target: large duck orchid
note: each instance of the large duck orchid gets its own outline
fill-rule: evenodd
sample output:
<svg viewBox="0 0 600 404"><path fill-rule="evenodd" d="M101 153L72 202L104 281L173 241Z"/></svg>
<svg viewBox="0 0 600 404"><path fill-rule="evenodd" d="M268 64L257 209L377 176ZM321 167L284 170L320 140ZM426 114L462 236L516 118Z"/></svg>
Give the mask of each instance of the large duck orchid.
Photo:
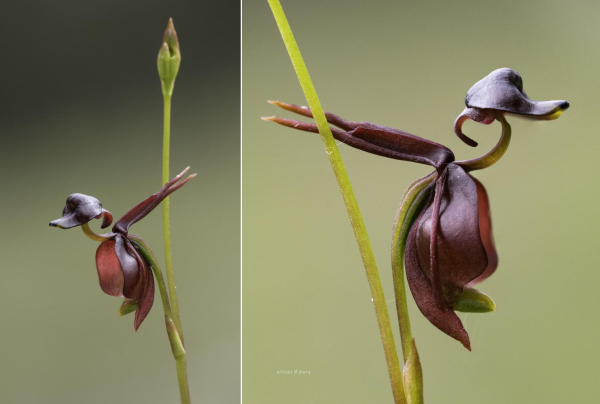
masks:
<svg viewBox="0 0 600 404"><path fill-rule="evenodd" d="M115 223L111 233L99 235L93 232L87 223L94 219L103 219L101 227L105 228L111 225L113 219L111 213L104 209L99 200L91 196L80 194L71 194L67 199L62 218L49 222L50 226L66 229L81 226L85 234L92 239L101 243L96 252L96 265L101 289L108 295L121 297L125 299L119 313L126 314L135 310L134 328L137 331L152 307L154 299L154 277L148 261L135 249L134 242L144 242L139 236L129 234L129 227L143 218L158 206L165 198L188 182L196 174L193 174L182 180L189 167L164 185L162 189L134 207Z"/></svg>
<svg viewBox="0 0 600 404"><path fill-rule="evenodd" d="M472 287L495 273L498 261L493 239L489 201L485 187L469 173L490 166L501 158L510 143L511 129L504 115L515 114L534 119L548 120L555 119L570 106L566 101L532 101L525 94L521 77L515 70L505 68L494 71L478 82L469 90L465 101L466 108L455 121L455 133L466 143L474 147L478 144L462 133L462 124L468 119L490 125L495 119L501 123L502 131L500 141L491 151L479 158L456 162L453 152L445 146L396 129L365 122L350 122L330 113L326 113L327 122L336 126L331 128L334 137L345 144L376 155L428 165L436 168L433 173L414 182L406 191L396 216L393 241L392 262L396 289L404 293L403 269L405 264L407 281L418 308L428 320L440 330L462 343L467 349L471 350L469 337L455 311L474 312L487 312L495 309L495 304L488 296ZM275 117L262 118L299 130L318 133L316 124ZM313 117L309 108L274 101L269 102L284 109L308 117Z"/></svg>

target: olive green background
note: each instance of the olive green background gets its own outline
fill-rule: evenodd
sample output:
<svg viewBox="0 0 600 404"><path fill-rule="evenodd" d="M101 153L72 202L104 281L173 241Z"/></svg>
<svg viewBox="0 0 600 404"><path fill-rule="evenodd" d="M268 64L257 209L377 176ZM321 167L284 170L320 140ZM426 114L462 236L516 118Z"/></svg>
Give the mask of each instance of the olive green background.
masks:
<svg viewBox="0 0 600 404"><path fill-rule="evenodd" d="M154 307L136 334L133 328L133 315L117 317L121 299L105 295L99 287L94 258L98 244L86 238L79 229L63 230L48 227L48 222L60 216L67 196L75 191L97 196L116 219L161 187L162 97L155 62L168 19L172 15L180 39L183 59L173 98L171 164L172 176L189 165L199 176L171 196L173 253L188 360L190 388L194 403L237 403L240 395L240 143L239 119L240 73L239 4L236 0L215 2L26 1L2 4L2 49L0 59L2 106L0 111L2 208L0 243L3 270L0 285L0 403L36 404L179 403L175 365L165 330L159 294L155 296ZM161 208L130 229L148 242L162 263L163 259ZM98 220L90 225L100 232Z"/></svg>
<svg viewBox="0 0 600 404"><path fill-rule="evenodd" d="M477 81L498 67L512 67L522 75L526 92L534 99L567 99L572 107L556 121L538 123L509 117L514 132L511 146L501 162L476 174L489 191L499 264L496 274L479 286L497 301L497 313L460 315L472 339L472 353L433 327L420 313L409 296L412 325L424 369L425 397L427 403L585 403L597 401L600 358L598 300L600 284L598 199L600 195L597 160L600 144L598 125L600 77L600 3L593 1L439 1L431 2L335 0L281 1L325 109L351 120L363 120L396 127L449 146L460 160L486 153L499 138L499 125L465 124L464 131L481 143L475 150L465 145L454 135L451 124L464 107L465 92ZM262 115L294 116L266 103L267 98L305 105L306 103L266 0L243 2L243 323L243 404L298 403L392 403L392 398L383 353L365 274L341 197L319 137L259 120ZM389 259L392 223L401 195L411 181L431 171L427 167L378 157L339 145L371 238L391 313L395 317Z"/></svg>

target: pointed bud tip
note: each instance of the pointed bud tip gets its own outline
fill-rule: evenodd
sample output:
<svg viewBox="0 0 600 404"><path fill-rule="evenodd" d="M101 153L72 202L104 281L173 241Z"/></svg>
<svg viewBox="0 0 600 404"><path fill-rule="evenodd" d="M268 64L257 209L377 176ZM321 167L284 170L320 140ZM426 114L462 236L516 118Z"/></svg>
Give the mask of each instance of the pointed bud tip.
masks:
<svg viewBox="0 0 600 404"><path fill-rule="evenodd" d="M276 117L275 116L272 116L268 117L261 117L261 120L266 121L275 121L276 119Z"/></svg>
<svg viewBox="0 0 600 404"><path fill-rule="evenodd" d="M179 48L178 38L174 25L173 20L174 19L170 18L164 33L163 36L163 42L165 42L169 44L172 48Z"/></svg>

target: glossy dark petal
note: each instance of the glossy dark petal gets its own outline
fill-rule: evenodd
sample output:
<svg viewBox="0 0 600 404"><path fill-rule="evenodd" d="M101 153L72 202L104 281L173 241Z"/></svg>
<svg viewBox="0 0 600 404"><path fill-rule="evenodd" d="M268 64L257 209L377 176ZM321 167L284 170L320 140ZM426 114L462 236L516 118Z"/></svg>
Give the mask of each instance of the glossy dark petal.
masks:
<svg viewBox="0 0 600 404"><path fill-rule="evenodd" d="M449 149L442 145L400 130L367 122L354 122L348 121L336 115L326 112L325 115L328 122L340 128L331 128L334 138L352 147L377 155L395 159L430 165L438 168L454 160L454 155ZM263 119L299 130L318 133L316 124L274 117L263 118ZM269 102L289 111L312 118L312 113L309 108L275 101Z"/></svg>
<svg viewBox="0 0 600 404"><path fill-rule="evenodd" d="M113 232L127 235L130 226L142 219L158 206L165 198L188 182L188 181L196 175L194 173L183 180L181 180L184 174L189 170L189 166L185 170L164 185L162 189L134 207L116 222L112 229Z"/></svg>
<svg viewBox="0 0 600 404"><path fill-rule="evenodd" d="M127 298L138 300L141 295L144 282L143 277L143 268L141 268L140 263L135 255L130 253L128 246L131 242L118 233L115 237L115 252L119 260L120 266L123 273L124 282L123 287L123 295Z"/></svg>
<svg viewBox="0 0 600 404"><path fill-rule="evenodd" d="M407 278L411 291L420 310L434 325L469 348L469 341L467 333L452 308L457 298L463 293L465 286L476 280L490 275L497 266L497 258L491 236L491 224L488 199L484 187L461 167L451 163L446 169L445 185L440 183L445 180L443 175L437 181L436 192L441 196L436 237L437 257L433 260L432 249L432 225L434 213L434 198L431 198L418 220L413 224L407 243L405 259ZM440 281L432 282L436 273Z"/></svg>
<svg viewBox="0 0 600 404"><path fill-rule="evenodd" d="M488 266L488 256L480 236L479 223L479 207L477 187L475 181L460 167L453 164L447 167L448 173L447 182L441 202L437 242L438 248L438 270L446 296L456 290L461 292L465 285L482 274ZM429 206L426 210L418 227L417 240L419 263L427 275L430 270L430 243L432 214L433 206Z"/></svg>
<svg viewBox="0 0 600 404"><path fill-rule="evenodd" d="M106 223L108 216L112 222L112 215L107 211L102 208L102 205L99 200L94 197L82 194L76 193L70 195L67 199L65 207L64 206L62 217L49 223L51 226L66 229L82 225L90 221L95 218L103 217Z"/></svg>
<svg viewBox="0 0 600 404"><path fill-rule="evenodd" d="M120 261L115 251L116 239L111 239L101 243L96 252L96 263L101 289L106 293L112 296L125 297L123 294L124 276Z"/></svg>
<svg viewBox="0 0 600 404"><path fill-rule="evenodd" d="M550 117L565 110L569 107L569 103L563 100L543 101L536 101L529 99L523 88L523 82L521 76L514 70L507 68L502 68L494 71L471 87L467 94L465 101L466 106L471 108L490 109L537 118Z"/></svg>
<svg viewBox="0 0 600 404"><path fill-rule="evenodd" d="M436 301L436 294L431 285L429 280L419 262L417 248L417 228L421 218L415 221L407 239L405 257L406 277L412 294L419 309L422 313L432 324L445 333L463 344L466 348L470 350L470 342L469 337L459 318L449 306L445 305L439 306Z"/></svg>
<svg viewBox="0 0 600 404"><path fill-rule="evenodd" d="M475 178L471 176L477 187L479 226L481 240L486 252L488 260L488 264L483 273L476 278L469 282L466 286L471 287L481 282L486 279L494 273L498 265L498 257L493 238L491 218L491 214L488 196L484 186Z"/></svg>
<svg viewBox="0 0 600 404"><path fill-rule="evenodd" d="M135 314L134 325L136 332L150 311L153 305L155 290L154 280L152 271L144 260L145 286L144 284L143 292L138 302L138 307Z"/></svg>

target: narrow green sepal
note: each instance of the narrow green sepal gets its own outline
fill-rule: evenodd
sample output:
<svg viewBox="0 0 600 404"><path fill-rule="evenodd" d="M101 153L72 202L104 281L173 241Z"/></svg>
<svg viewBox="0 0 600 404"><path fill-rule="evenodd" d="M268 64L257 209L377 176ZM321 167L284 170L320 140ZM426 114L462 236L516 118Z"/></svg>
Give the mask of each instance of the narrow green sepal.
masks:
<svg viewBox="0 0 600 404"><path fill-rule="evenodd" d="M133 312L138 308L138 302L135 300L126 298L123 302L119 309L118 314L119 312L119 316L123 316Z"/></svg>
<svg viewBox="0 0 600 404"><path fill-rule="evenodd" d="M412 340L412 346L406 362L404 365L402 377L404 386L407 404L424 404L423 393L423 382L422 369L414 337Z"/></svg>
<svg viewBox="0 0 600 404"><path fill-rule="evenodd" d="M453 309L456 311L470 313L485 313L495 311L496 307L495 302L486 294L473 288L465 288L462 294L457 297L453 305Z"/></svg>

